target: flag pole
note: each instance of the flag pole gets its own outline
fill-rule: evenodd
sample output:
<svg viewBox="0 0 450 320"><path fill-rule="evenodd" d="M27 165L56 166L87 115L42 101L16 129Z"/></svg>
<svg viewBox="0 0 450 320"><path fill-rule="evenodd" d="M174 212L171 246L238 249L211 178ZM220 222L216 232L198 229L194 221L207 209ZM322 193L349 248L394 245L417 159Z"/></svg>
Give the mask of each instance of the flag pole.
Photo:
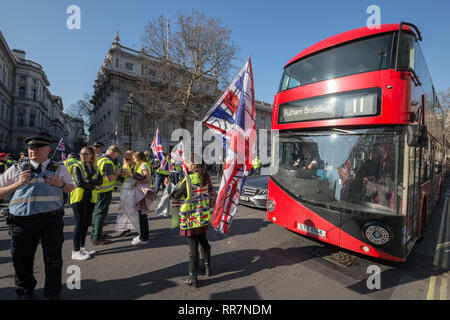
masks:
<svg viewBox="0 0 450 320"><path fill-rule="evenodd" d="M59 145L61 144L62 138L61 139L58 144L56 148L54 153L53 154L52 158L49 160L53 160L53 159L55 155L58 150Z"/></svg>

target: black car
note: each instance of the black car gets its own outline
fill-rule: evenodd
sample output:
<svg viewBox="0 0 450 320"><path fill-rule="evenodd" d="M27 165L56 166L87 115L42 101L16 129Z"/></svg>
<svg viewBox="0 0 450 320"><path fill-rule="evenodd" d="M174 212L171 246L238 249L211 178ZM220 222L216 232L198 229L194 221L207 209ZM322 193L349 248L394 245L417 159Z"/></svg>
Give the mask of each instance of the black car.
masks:
<svg viewBox="0 0 450 320"><path fill-rule="evenodd" d="M241 194L239 203L248 206L264 209L266 208L267 199L268 193L268 188L269 176L251 176L247 177Z"/></svg>

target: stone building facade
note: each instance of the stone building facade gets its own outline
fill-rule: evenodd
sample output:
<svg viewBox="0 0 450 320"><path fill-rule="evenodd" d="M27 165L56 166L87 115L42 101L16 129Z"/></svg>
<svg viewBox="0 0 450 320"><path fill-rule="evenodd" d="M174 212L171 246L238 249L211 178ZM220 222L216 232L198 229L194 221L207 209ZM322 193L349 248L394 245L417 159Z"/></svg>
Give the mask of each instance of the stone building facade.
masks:
<svg viewBox="0 0 450 320"><path fill-rule="evenodd" d="M144 112L144 108L152 110L158 102L150 101L147 106L143 106L138 96L138 92L142 90L142 79L150 79L150 83L156 87L164 81L171 81L175 82L174 78L182 76L165 73L162 61L147 55L143 52L126 47L120 44L118 35L116 35L115 42L113 42L99 71L94 86L94 94L91 101L94 107L91 116L90 138L91 142L99 141L107 145L115 145L116 126L119 133L119 143L122 148L129 149L131 144L132 149L141 151L150 150L157 127L159 129L164 151L170 151L178 143L170 139L173 131L181 127L181 120L180 115L174 113L167 117L159 117L157 113ZM257 128L270 128L272 109L270 104L259 101L256 103L257 113ZM221 93L217 87L217 81L205 81L200 87L194 88L210 98L211 106ZM203 116L207 109L200 111L197 117L190 117L186 122L186 129L193 133L195 121L201 121ZM131 92L135 98L133 103L129 98Z"/></svg>
<svg viewBox="0 0 450 320"><path fill-rule="evenodd" d="M29 136L38 135L46 136L54 141L55 146L64 135L65 123L63 110L64 106L61 97L52 95L49 89L50 83L41 65L33 61L27 60L25 51L15 49L11 51L1 32L0 33L0 146L0 152L7 152L15 156L25 148L24 139ZM65 140L66 144L71 142Z"/></svg>

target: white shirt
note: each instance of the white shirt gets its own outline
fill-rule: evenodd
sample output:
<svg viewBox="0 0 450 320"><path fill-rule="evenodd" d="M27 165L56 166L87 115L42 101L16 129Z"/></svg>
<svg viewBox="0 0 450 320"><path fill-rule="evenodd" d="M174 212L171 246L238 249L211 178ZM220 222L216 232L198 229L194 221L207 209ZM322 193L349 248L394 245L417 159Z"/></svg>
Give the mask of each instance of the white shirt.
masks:
<svg viewBox="0 0 450 320"><path fill-rule="evenodd" d="M12 166L0 176L0 187L4 187L12 184L18 181L20 173L16 166ZM64 165L59 164L59 166L55 174L57 177L62 179L65 184L69 185L73 185L72 177L70 175L67 169ZM42 170L45 170L50 162L50 160L46 160L42 165ZM30 159L30 164L36 169L38 166L40 164Z"/></svg>

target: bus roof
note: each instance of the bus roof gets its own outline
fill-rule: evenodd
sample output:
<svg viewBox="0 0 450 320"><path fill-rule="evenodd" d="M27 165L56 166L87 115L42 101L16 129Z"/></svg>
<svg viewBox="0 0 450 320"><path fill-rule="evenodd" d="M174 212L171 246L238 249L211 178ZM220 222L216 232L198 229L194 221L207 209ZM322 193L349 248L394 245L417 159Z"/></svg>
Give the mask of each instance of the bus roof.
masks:
<svg viewBox="0 0 450 320"><path fill-rule="evenodd" d="M371 29L369 27L365 27L356 29L338 34L321 41L315 44L304 50L297 55L286 64L285 68L291 64L302 58L312 54L334 46L360 38L362 38L377 34L398 30L399 30L400 24L383 24L385 25L380 25L378 29L375 28ZM406 25L403 25L402 29L413 31L410 27Z"/></svg>

